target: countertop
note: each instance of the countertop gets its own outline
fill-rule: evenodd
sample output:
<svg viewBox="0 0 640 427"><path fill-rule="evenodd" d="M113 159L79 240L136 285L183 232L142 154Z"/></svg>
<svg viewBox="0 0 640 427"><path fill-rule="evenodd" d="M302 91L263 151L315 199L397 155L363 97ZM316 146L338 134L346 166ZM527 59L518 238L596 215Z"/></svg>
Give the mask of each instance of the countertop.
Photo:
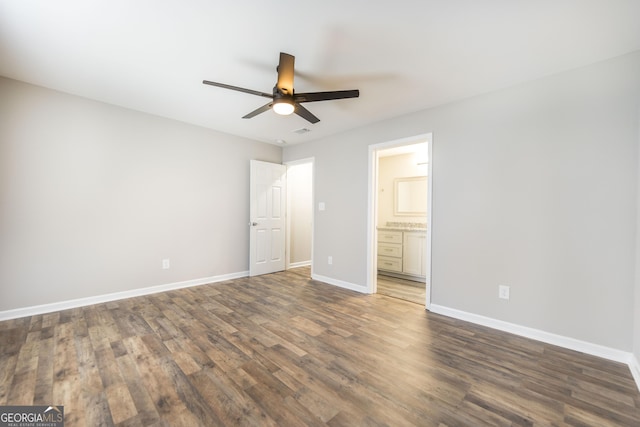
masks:
<svg viewBox="0 0 640 427"><path fill-rule="evenodd" d="M419 232L426 232L426 227L420 227L404 226L400 227L394 226L379 226L378 225L377 230L384 231L398 231Z"/></svg>

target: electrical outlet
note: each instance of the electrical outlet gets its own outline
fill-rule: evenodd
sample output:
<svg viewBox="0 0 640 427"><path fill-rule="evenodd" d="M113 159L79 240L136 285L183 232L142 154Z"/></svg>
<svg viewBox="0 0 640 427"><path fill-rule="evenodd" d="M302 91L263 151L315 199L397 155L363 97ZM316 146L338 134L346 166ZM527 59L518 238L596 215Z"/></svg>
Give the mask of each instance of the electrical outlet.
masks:
<svg viewBox="0 0 640 427"><path fill-rule="evenodd" d="M499 285L499 288L498 297L501 299L509 300L510 298L510 286L503 285Z"/></svg>
<svg viewBox="0 0 640 427"><path fill-rule="evenodd" d="M168 259L163 259L162 262L162 269L169 269L170 267L170 260Z"/></svg>
<svg viewBox="0 0 640 427"><path fill-rule="evenodd" d="M328 264L331 265L332 265L333 261L333 260L332 256L328 256Z"/></svg>

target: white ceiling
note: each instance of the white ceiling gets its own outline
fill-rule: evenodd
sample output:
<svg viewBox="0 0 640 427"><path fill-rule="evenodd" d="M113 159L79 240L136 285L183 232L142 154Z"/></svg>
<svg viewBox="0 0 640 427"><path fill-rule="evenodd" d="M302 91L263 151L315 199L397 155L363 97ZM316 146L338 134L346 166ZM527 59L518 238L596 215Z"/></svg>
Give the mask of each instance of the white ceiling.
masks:
<svg viewBox="0 0 640 427"><path fill-rule="evenodd" d="M73 94L274 144L279 138L291 144L312 140L381 120L509 86L620 55L640 49L640 1L636 0L368 0L281 1L145 0L0 0L0 75ZM322 120L314 126L296 115L283 117L269 111L249 120L240 117L269 101L265 98L203 85L203 78L270 93L275 83L279 51L296 55L296 92L350 89L360 89L360 98L304 104ZM293 131L305 127L312 131L301 136Z"/></svg>

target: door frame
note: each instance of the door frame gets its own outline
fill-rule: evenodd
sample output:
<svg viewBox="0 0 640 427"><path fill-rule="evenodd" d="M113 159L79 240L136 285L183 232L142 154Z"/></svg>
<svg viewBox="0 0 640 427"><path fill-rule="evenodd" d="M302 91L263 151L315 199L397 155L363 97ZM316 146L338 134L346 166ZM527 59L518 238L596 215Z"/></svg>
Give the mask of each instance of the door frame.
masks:
<svg viewBox="0 0 640 427"><path fill-rule="evenodd" d="M432 279L432 209L433 179L432 132L370 145L368 155L368 188L367 249L367 293L376 293L377 289L377 234L378 212L378 151L396 147L414 144L427 141L428 151L427 196L427 213L426 217L427 227L425 243L425 260L426 292L425 305L426 309L430 309L431 303L431 295L433 286Z"/></svg>
<svg viewBox="0 0 640 427"><path fill-rule="evenodd" d="M315 156L282 163L287 167L287 170L292 166L303 164L311 164L311 245L310 274L313 275L313 265L315 222ZM291 200L289 192L290 186L288 181L289 177L287 172L287 190L286 213L286 249L285 268L287 271L290 267L291 253Z"/></svg>

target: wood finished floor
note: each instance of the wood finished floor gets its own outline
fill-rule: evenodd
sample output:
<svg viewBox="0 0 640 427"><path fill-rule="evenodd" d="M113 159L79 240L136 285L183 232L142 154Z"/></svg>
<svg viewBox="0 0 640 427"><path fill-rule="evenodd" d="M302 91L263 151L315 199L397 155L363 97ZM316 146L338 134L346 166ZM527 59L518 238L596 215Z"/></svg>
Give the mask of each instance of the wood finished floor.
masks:
<svg viewBox="0 0 640 427"><path fill-rule="evenodd" d="M377 293L384 295L393 297L420 304L424 307L426 298L426 283L403 279L385 275L378 273L377 278Z"/></svg>
<svg viewBox="0 0 640 427"><path fill-rule="evenodd" d="M0 405L64 404L66 426L328 426L451 426L572 425L577 426L640 425L640 397L627 366L426 312L422 306L381 295L364 295L309 280L306 269L250 278L246 278L30 317L0 322Z"/></svg>

